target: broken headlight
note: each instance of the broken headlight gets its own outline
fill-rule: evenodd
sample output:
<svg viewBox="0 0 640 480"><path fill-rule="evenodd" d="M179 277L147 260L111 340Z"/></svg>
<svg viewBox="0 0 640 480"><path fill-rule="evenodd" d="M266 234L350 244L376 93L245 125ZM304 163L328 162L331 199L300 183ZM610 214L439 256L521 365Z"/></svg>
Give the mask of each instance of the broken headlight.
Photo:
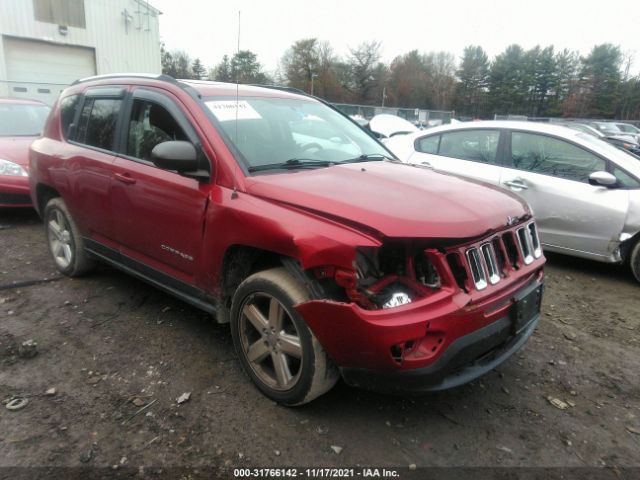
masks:
<svg viewBox="0 0 640 480"><path fill-rule="evenodd" d="M440 276L429 258L421 248L401 243L386 245L378 249L363 249L358 252L355 264L357 277L357 296L352 299L364 307L374 309L385 308L393 308L405 305L428 295L441 287Z"/></svg>

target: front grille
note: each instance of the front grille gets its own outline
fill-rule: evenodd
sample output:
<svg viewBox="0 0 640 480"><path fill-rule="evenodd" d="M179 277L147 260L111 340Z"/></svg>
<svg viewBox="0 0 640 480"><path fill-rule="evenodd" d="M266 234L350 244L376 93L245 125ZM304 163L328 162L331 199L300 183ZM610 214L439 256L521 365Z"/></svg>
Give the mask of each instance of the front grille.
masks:
<svg viewBox="0 0 640 480"><path fill-rule="evenodd" d="M459 250L459 253L464 253L468 274L459 271L463 268L457 253L448 253L447 258L458 285L462 288L466 288L468 280L471 287L477 290L483 290L490 285L496 285L513 270L517 270L532 263L543 255L536 227L534 221L525 225L484 240L478 244Z"/></svg>

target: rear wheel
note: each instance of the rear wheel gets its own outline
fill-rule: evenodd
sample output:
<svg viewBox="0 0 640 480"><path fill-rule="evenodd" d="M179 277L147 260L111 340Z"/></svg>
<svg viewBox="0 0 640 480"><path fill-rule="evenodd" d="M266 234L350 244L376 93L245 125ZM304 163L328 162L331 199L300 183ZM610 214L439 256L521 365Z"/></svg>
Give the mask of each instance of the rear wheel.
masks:
<svg viewBox="0 0 640 480"><path fill-rule="evenodd" d="M632 247L629 259L630 263L630 267L632 272L636 279L636 280L640 282L640 239L638 239L633 247Z"/></svg>
<svg viewBox="0 0 640 480"><path fill-rule="evenodd" d="M88 272L95 266L95 261L88 256L84 249L83 241L78 229L62 198L58 197L50 200L47 204L44 211L44 225L49 249L57 269L62 273L71 277L78 276Z"/></svg>
<svg viewBox="0 0 640 480"><path fill-rule="evenodd" d="M294 306L310 299L307 290L282 267L253 274L240 285L234 296L231 314L231 328L235 347L243 367L254 383L266 396L284 405L300 405L308 402L328 391L338 380L338 371L304 321L295 310Z"/></svg>

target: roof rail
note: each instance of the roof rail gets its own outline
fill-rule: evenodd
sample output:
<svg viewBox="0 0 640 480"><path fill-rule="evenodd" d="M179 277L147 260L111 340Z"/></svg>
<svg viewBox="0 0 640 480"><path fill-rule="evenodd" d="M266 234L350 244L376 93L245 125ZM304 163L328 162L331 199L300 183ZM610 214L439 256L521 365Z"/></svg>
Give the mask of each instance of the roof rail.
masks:
<svg viewBox="0 0 640 480"><path fill-rule="evenodd" d="M181 82L197 84L205 84L203 85L212 84L220 84L231 83L229 82L222 82L210 80L196 79L180 78L176 78L176 81Z"/></svg>
<svg viewBox="0 0 640 480"><path fill-rule="evenodd" d="M139 78L154 79L168 82L172 83L176 83L176 80L172 77L168 75L163 74L123 73L118 74L106 74L93 76L79 79L74 81L71 85L75 85L86 82L96 80L106 79L125 78Z"/></svg>

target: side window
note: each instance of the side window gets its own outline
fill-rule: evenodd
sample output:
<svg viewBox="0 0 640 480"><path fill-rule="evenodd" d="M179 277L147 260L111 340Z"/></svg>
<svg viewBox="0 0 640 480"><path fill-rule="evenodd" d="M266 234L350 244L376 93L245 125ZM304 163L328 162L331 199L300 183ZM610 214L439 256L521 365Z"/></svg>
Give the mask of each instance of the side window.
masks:
<svg viewBox="0 0 640 480"><path fill-rule="evenodd" d="M75 94L67 97L61 100L60 107L61 128L64 138L68 140L70 137L70 127L73 122L75 118L76 113L79 106L80 95Z"/></svg>
<svg viewBox="0 0 640 480"><path fill-rule="evenodd" d="M420 138L416 143L417 151L424 153L431 154L437 154L440 141L440 135L433 135Z"/></svg>
<svg viewBox="0 0 640 480"><path fill-rule="evenodd" d="M542 135L519 132L512 132L512 163L514 168L576 181L587 183L589 175L594 172L606 170L606 162L602 159L593 154L566 141Z"/></svg>
<svg viewBox="0 0 640 480"><path fill-rule="evenodd" d="M123 99L113 98L100 98L86 97L82 110L77 133L75 140L84 144L108 150L112 150L118 116Z"/></svg>
<svg viewBox="0 0 640 480"><path fill-rule="evenodd" d="M155 103L145 100L135 99L133 105L129 125L126 150L126 154L132 157L144 160L151 161L151 152L156 145L163 142L175 140L179 140L188 141L189 139L173 117L165 108Z"/></svg>
<svg viewBox="0 0 640 480"><path fill-rule="evenodd" d="M614 167L613 171L613 175L617 178L619 185L624 188L632 189L636 189L640 188L640 182L636 179L624 171L616 167Z"/></svg>
<svg viewBox="0 0 640 480"><path fill-rule="evenodd" d="M446 156L483 163L496 164L498 147L500 135L500 131L496 130L479 130L474 129L447 133L443 133L440 143L439 152L440 155Z"/></svg>

